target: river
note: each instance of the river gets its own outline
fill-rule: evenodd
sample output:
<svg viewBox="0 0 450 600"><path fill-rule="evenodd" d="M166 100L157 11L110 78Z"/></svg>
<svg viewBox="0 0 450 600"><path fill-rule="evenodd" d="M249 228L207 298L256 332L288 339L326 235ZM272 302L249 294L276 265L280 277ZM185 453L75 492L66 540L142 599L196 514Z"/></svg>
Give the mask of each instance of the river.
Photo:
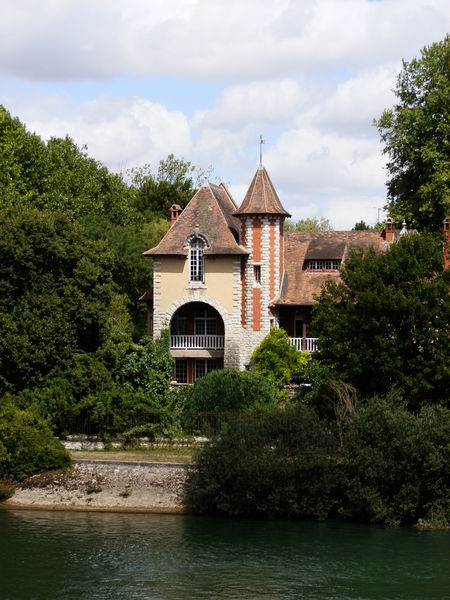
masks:
<svg viewBox="0 0 450 600"><path fill-rule="evenodd" d="M279 522L221 519L179 515L131 514L118 513L0 510L0 600L133 599L169 600L176 599L306 599L335 600L450 600L450 532L395 529L341 523Z"/></svg>

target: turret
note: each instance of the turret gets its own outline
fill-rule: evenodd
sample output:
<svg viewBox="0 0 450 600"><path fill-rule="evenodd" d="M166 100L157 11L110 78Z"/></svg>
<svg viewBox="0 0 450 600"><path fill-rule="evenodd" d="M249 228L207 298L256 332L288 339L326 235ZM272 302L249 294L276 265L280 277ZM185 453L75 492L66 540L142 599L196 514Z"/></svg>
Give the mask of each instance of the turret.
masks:
<svg viewBox="0 0 450 600"><path fill-rule="evenodd" d="M284 268L284 249L283 226L284 220L291 216L283 207L265 168L260 163L240 208L234 213L241 221L241 243L248 249L250 254L242 275L243 290L242 317L242 326L253 331L269 331L273 316L269 308L270 301L278 295Z"/></svg>

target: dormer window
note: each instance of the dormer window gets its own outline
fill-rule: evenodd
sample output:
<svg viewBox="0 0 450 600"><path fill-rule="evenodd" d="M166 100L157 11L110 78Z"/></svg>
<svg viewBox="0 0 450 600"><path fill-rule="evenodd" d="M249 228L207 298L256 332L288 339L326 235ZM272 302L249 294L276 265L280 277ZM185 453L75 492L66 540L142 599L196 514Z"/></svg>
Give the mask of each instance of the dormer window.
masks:
<svg viewBox="0 0 450 600"><path fill-rule="evenodd" d="M337 271L339 268L339 261L335 259L319 260L307 260L307 270L312 271Z"/></svg>
<svg viewBox="0 0 450 600"><path fill-rule="evenodd" d="M189 282L204 282L204 258L203 254L204 242L201 238L197 237L193 237L190 241L189 246Z"/></svg>

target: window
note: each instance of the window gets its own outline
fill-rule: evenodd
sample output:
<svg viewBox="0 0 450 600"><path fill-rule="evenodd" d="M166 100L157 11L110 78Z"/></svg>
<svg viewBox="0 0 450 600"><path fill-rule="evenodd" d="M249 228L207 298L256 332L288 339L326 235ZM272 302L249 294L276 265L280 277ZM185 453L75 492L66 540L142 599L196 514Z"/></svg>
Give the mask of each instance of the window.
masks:
<svg viewBox="0 0 450 600"><path fill-rule="evenodd" d="M196 311L194 317L194 325L195 335L216 335L217 329L217 320L215 310L206 308L204 309Z"/></svg>
<svg viewBox="0 0 450 600"><path fill-rule="evenodd" d="M187 317L184 315L179 315L177 314L174 321L173 326L172 334L175 335L186 335L187 333Z"/></svg>
<svg viewBox="0 0 450 600"><path fill-rule="evenodd" d="M195 380L203 376L213 370L217 369L216 359L196 359L195 364Z"/></svg>
<svg viewBox="0 0 450 600"><path fill-rule="evenodd" d="M204 278L204 260L203 251L204 243L199 237L195 237L190 241L189 254L189 278L190 282L203 282Z"/></svg>
<svg viewBox="0 0 450 600"><path fill-rule="evenodd" d="M323 261L321 260L309 260L308 265L308 269L313 270L322 270L323 268Z"/></svg>
<svg viewBox="0 0 450 600"><path fill-rule="evenodd" d="M187 360L185 359L176 359L175 364L175 380L179 383L186 383L188 382L187 373Z"/></svg>
<svg viewBox="0 0 450 600"><path fill-rule="evenodd" d="M254 265L254 274L255 282L259 284L261 283L261 266L259 265Z"/></svg>
<svg viewBox="0 0 450 600"><path fill-rule="evenodd" d="M307 264L307 269L314 271L323 271L338 270L339 266L339 260L333 260L329 259L325 260L319 260L313 259L315 260L309 260Z"/></svg>
<svg viewBox="0 0 450 600"><path fill-rule="evenodd" d="M338 270L338 267L339 265L337 260L326 260L325 263L325 269L328 270Z"/></svg>

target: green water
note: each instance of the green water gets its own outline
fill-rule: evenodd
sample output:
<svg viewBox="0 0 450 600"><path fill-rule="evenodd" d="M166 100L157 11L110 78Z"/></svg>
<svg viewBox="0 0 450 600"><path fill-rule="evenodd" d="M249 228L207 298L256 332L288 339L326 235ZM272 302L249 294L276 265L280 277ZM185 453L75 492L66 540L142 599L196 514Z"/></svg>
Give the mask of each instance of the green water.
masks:
<svg viewBox="0 0 450 600"><path fill-rule="evenodd" d="M413 529L389 529L333 523L241 521L173 515L85 513L3 510L0 515L0 600L31 599L200 599L295 599L344 600L348 599L417 600L450 599L450 532L419 532Z"/></svg>

